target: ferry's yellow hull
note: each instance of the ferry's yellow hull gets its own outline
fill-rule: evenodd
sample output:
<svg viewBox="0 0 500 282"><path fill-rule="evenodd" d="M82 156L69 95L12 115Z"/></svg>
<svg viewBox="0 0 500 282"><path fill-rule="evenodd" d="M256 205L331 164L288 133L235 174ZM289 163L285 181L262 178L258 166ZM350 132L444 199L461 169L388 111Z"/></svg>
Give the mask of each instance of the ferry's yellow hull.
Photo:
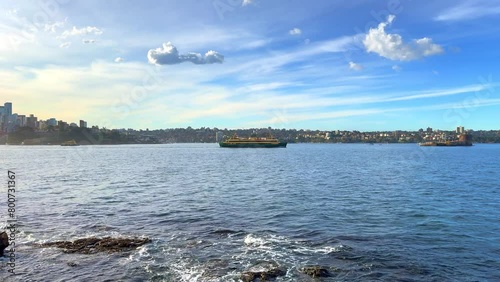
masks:
<svg viewBox="0 0 500 282"><path fill-rule="evenodd" d="M271 143L257 142L221 142L219 143L220 147L231 148L278 148L280 147L285 148L287 144L286 142Z"/></svg>

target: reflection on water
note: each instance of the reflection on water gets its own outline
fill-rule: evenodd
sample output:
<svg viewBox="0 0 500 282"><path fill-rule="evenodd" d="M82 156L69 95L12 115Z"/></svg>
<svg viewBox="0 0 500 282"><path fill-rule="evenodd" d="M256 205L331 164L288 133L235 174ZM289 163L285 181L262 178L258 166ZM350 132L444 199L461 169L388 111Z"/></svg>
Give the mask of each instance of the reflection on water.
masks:
<svg viewBox="0 0 500 282"><path fill-rule="evenodd" d="M17 203L20 226L17 271L23 281L79 280L84 281L237 281L242 272L263 262L274 262L286 271L277 281L309 280L300 270L305 265L325 266L330 275L320 281L380 280L435 281L500 280L500 199L499 195L500 145L479 145L469 148L422 148L412 144L375 146L338 144L291 144L285 149L223 149L214 144L169 144L165 145L89 146L72 147L46 146L0 146L0 167L15 169L18 182ZM90 236L148 236L154 241L133 252L89 255L65 254L59 250L36 248L37 243L59 240L70 240ZM8 277L3 270L0 278ZM4 212L1 221L7 221Z"/></svg>

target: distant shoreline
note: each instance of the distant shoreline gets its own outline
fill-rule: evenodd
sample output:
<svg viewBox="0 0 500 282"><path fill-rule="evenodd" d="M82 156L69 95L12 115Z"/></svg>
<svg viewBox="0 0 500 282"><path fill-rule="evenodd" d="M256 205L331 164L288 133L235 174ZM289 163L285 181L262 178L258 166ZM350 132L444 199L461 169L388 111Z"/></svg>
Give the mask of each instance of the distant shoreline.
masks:
<svg viewBox="0 0 500 282"><path fill-rule="evenodd" d="M368 132L335 130L331 131L260 128L235 130L212 128L181 128L157 130L109 129L94 127L90 128L82 127L73 127L66 129L52 129L48 131L35 130L29 127L21 127L10 133L0 135L0 144L51 145L58 145L73 140L80 145L88 145L92 144L105 145L132 144L159 144L182 143L213 143L220 142L236 134L241 137L256 136L266 136L270 135L281 141L289 143L357 143L366 144L438 142L458 140L458 136L463 133L470 133L472 143L500 143L500 130L460 130L440 130L429 128L416 131L386 131L382 132L376 131Z"/></svg>
<svg viewBox="0 0 500 282"><path fill-rule="evenodd" d="M382 142L378 143L374 142L373 143L359 142L291 142L288 144L328 144L332 145L339 144L347 144L370 145L398 145L413 144L418 145L418 142ZM77 146L109 146L132 145L169 145L176 144L174 145L183 144L211 144L218 145L218 142L175 142L171 143L128 143L106 144L80 144ZM0 146L57 146L64 147L59 144L0 144ZM500 142L475 142L472 144L500 144Z"/></svg>

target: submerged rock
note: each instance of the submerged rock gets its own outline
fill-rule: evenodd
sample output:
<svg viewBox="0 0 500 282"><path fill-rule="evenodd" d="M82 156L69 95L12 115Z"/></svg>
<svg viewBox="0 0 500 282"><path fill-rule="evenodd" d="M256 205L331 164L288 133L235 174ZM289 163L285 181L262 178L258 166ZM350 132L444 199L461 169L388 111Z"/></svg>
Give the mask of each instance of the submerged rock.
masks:
<svg viewBox="0 0 500 282"><path fill-rule="evenodd" d="M1 232L0 235L0 256L3 256L3 253L5 249L9 246L9 237L7 233L5 232Z"/></svg>
<svg viewBox="0 0 500 282"><path fill-rule="evenodd" d="M117 238L107 237L101 238L92 237L88 238L78 239L74 241L61 241L51 242L40 244L40 247L56 247L64 249L63 252L68 253L93 254L101 252L106 252L111 253L131 250L143 245L151 241L149 238Z"/></svg>
<svg viewBox="0 0 500 282"><path fill-rule="evenodd" d="M245 271L241 274L240 278L243 282L266 281L285 275L286 273L277 263L271 262L261 262L255 265L254 265Z"/></svg>
<svg viewBox="0 0 500 282"><path fill-rule="evenodd" d="M219 277L226 275L230 267L230 264L228 260L218 259L212 259L207 261L204 265L204 270L202 276L202 281L217 281Z"/></svg>
<svg viewBox="0 0 500 282"><path fill-rule="evenodd" d="M305 266L301 268L300 271L301 272L310 276L314 278L321 277L327 277L329 276L329 272L327 268L322 266Z"/></svg>

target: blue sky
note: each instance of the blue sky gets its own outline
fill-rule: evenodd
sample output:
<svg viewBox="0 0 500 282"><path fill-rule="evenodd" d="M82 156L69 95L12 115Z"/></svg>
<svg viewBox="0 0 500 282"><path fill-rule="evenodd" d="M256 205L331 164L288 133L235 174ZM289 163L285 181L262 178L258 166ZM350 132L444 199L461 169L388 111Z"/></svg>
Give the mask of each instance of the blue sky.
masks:
<svg viewBox="0 0 500 282"><path fill-rule="evenodd" d="M0 101L11 101L18 114L35 114L41 119L55 118L73 122L84 119L90 124L113 128L142 128L199 127L240 128L261 127L336 130L415 130L428 127L452 129L459 125L474 129L500 129L499 69L497 59L500 55L500 3L483 0L458 1L372 0L330 1L267 0L117 1L50 0L36 2L11 0L0 3Z"/></svg>

